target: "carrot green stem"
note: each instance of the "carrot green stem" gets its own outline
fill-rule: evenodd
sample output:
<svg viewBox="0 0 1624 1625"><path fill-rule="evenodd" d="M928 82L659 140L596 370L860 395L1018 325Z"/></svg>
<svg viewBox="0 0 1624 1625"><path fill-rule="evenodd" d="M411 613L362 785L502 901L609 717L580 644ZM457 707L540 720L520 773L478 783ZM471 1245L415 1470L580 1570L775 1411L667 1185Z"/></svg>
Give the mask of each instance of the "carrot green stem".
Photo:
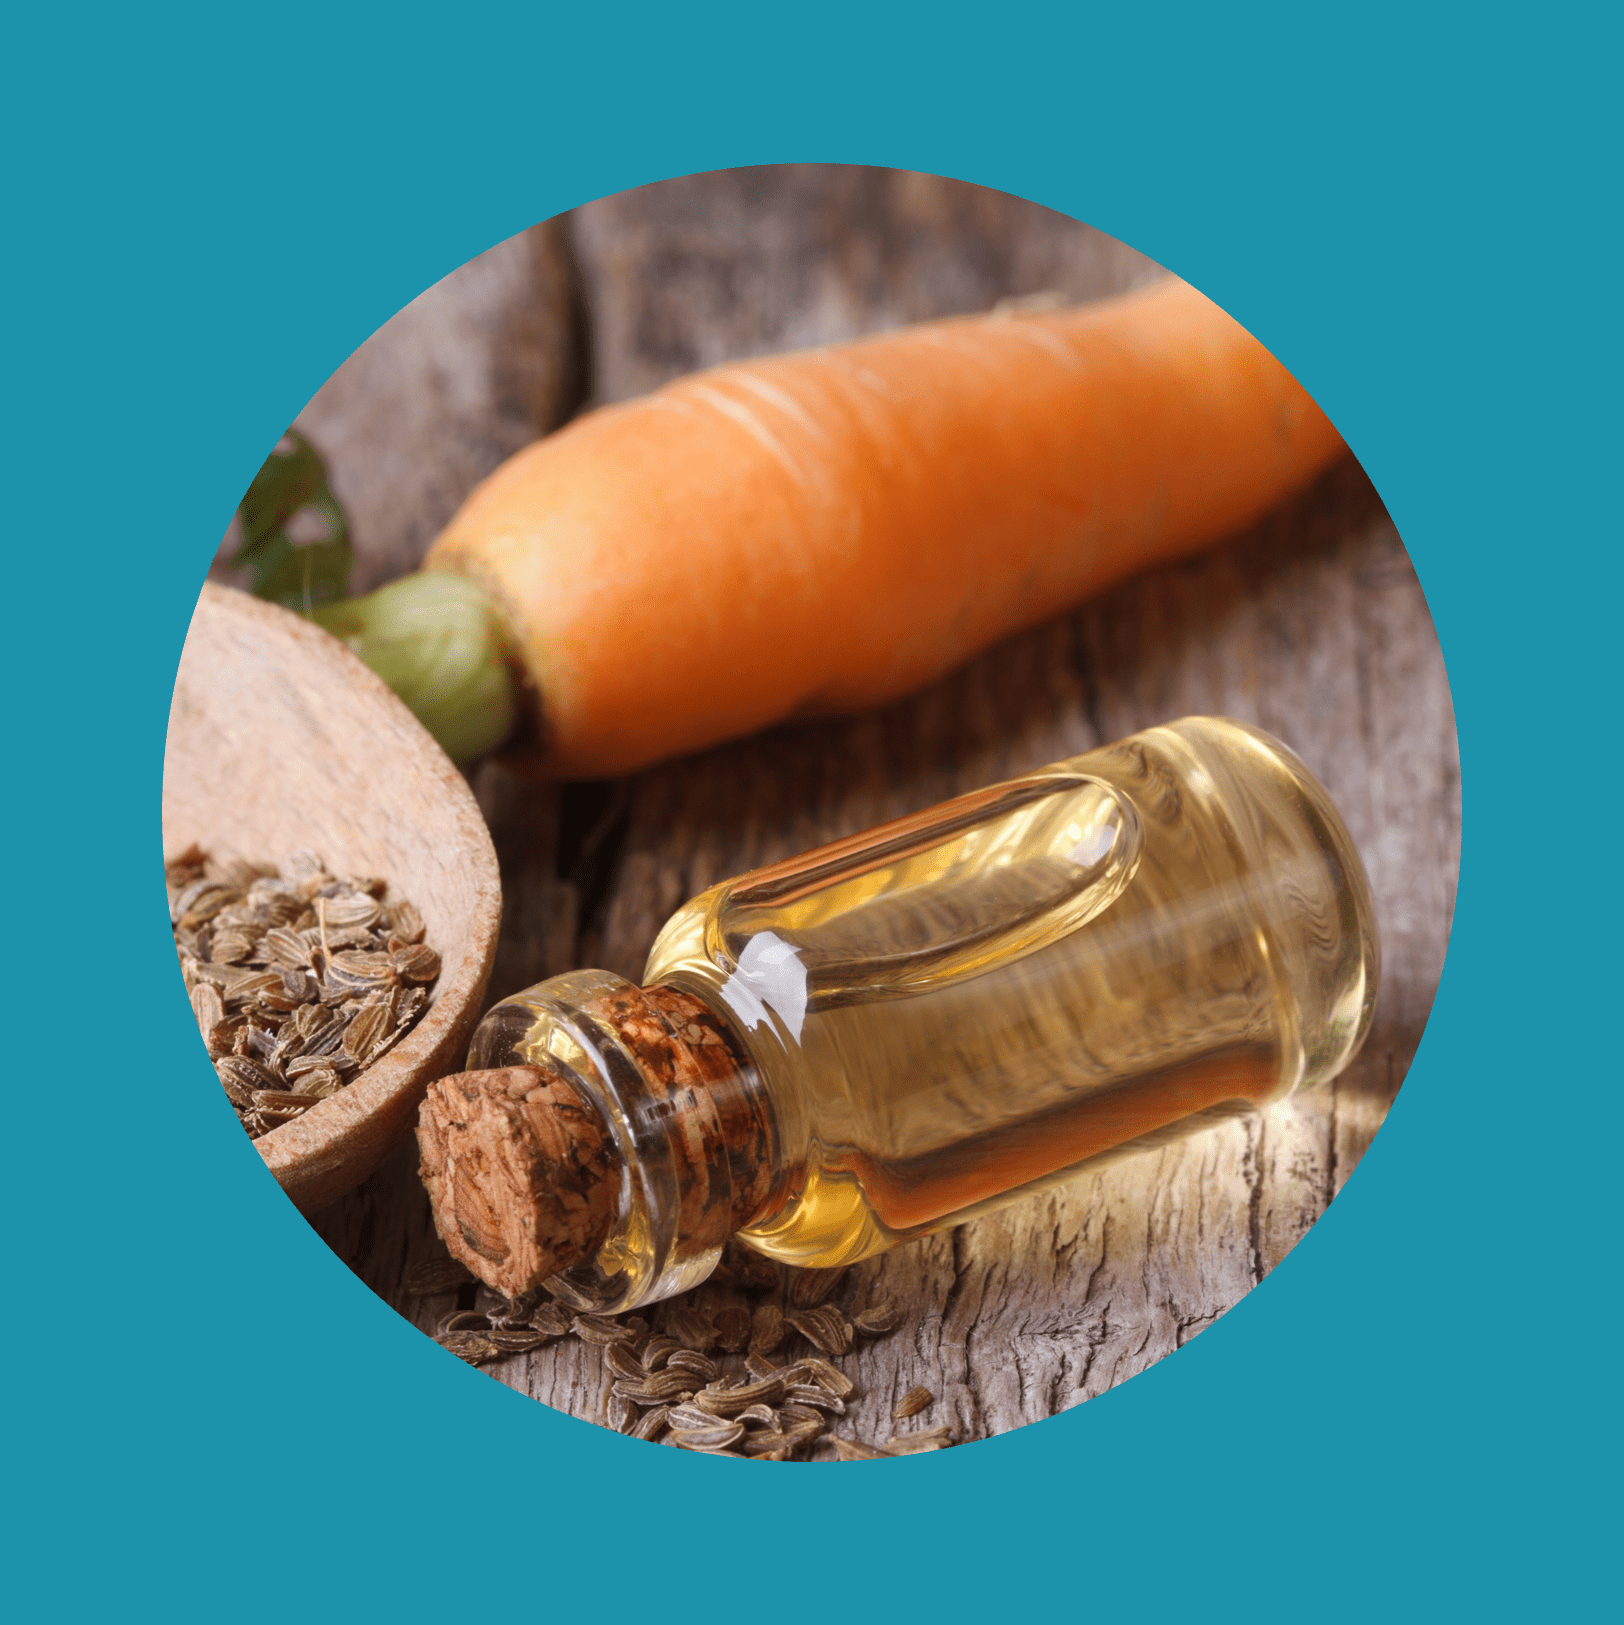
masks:
<svg viewBox="0 0 1624 1625"><path fill-rule="evenodd" d="M467 762L498 746L514 726L518 705L501 622L485 593L467 577L445 572L420 572L402 578L370 594L315 609L312 619L341 640L398 694L454 761Z"/></svg>

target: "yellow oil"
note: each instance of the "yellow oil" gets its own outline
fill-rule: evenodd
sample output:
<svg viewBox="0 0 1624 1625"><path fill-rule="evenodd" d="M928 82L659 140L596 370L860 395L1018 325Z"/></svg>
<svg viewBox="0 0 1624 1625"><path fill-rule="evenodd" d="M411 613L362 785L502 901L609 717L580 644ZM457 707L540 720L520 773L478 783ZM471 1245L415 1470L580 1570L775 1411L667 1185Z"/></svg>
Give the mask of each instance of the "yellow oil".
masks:
<svg viewBox="0 0 1624 1625"><path fill-rule="evenodd" d="M1287 748L1257 730L1215 719L1187 719L717 887L683 907L656 943L644 980L688 987L729 1019L754 1060L778 1121L784 1201L743 1237L770 1256L814 1267L850 1262L1028 1195L1114 1155L1152 1145L1332 1075L1349 1060L1369 1024L1378 975L1370 896L1352 843L1324 791Z"/></svg>

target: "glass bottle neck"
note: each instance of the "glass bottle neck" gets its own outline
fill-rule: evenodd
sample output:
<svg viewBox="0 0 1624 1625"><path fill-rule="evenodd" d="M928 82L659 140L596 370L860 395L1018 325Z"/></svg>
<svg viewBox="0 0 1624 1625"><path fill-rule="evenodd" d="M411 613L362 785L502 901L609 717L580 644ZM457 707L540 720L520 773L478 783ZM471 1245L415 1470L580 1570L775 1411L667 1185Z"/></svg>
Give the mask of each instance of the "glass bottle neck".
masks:
<svg viewBox="0 0 1624 1625"><path fill-rule="evenodd" d="M546 1288L576 1310L616 1314L687 1290L709 1277L729 1236L771 1211L780 1179L777 1132L771 1105L750 1060L724 1021L696 996L669 986L638 987L605 971L584 971L555 978L500 1005L482 1027L469 1057L469 1070L528 1064L564 1074L601 1116L620 1160L619 1211L592 1258L547 1279Z"/></svg>

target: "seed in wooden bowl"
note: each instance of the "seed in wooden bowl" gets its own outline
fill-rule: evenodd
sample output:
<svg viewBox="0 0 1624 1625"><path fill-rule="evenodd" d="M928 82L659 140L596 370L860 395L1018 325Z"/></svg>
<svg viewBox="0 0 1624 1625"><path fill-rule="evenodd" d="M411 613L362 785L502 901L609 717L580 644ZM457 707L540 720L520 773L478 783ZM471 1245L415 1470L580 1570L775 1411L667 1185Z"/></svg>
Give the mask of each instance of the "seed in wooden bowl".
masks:
<svg viewBox="0 0 1624 1625"><path fill-rule="evenodd" d="M391 955L393 968L402 981L410 983L430 983L438 976L440 968L440 957L430 946L420 943L396 947Z"/></svg>
<svg viewBox="0 0 1624 1625"><path fill-rule="evenodd" d="M421 942L422 919L406 900L381 901L387 885L374 877L334 877L315 854L302 850L285 860L282 871L240 862L214 863L196 845L165 864L175 942L197 1024L225 1091L249 1135L256 1138L306 1112L364 1071L410 1029L428 1005L427 987L439 973L439 955Z"/></svg>

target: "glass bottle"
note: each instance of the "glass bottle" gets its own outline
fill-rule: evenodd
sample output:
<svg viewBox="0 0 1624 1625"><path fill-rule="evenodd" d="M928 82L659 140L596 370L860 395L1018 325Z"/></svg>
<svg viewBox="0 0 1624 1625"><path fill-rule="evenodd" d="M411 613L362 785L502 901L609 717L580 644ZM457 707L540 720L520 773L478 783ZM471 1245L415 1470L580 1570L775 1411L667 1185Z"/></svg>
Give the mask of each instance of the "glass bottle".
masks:
<svg viewBox="0 0 1624 1625"><path fill-rule="evenodd" d="M1190 717L718 885L680 908L657 939L640 988L600 970L562 975L494 1006L474 1035L468 1075L499 1080L500 1134L540 1135L551 1151L446 1147L455 1126L419 1130L439 1227L456 1254L509 1294L534 1286L518 1256L553 1264L546 1286L575 1306L613 1314L690 1288L710 1274L729 1235L795 1266L843 1265L1021 1199L1115 1156L1153 1146L1332 1077L1349 1062L1370 1026L1379 968L1372 904L1357 852L1327 794L1292 752L1256 727ZM496 1209L546 1198L556 1216ZM479 1190L476 1164L509 1170Z"/></svg>

